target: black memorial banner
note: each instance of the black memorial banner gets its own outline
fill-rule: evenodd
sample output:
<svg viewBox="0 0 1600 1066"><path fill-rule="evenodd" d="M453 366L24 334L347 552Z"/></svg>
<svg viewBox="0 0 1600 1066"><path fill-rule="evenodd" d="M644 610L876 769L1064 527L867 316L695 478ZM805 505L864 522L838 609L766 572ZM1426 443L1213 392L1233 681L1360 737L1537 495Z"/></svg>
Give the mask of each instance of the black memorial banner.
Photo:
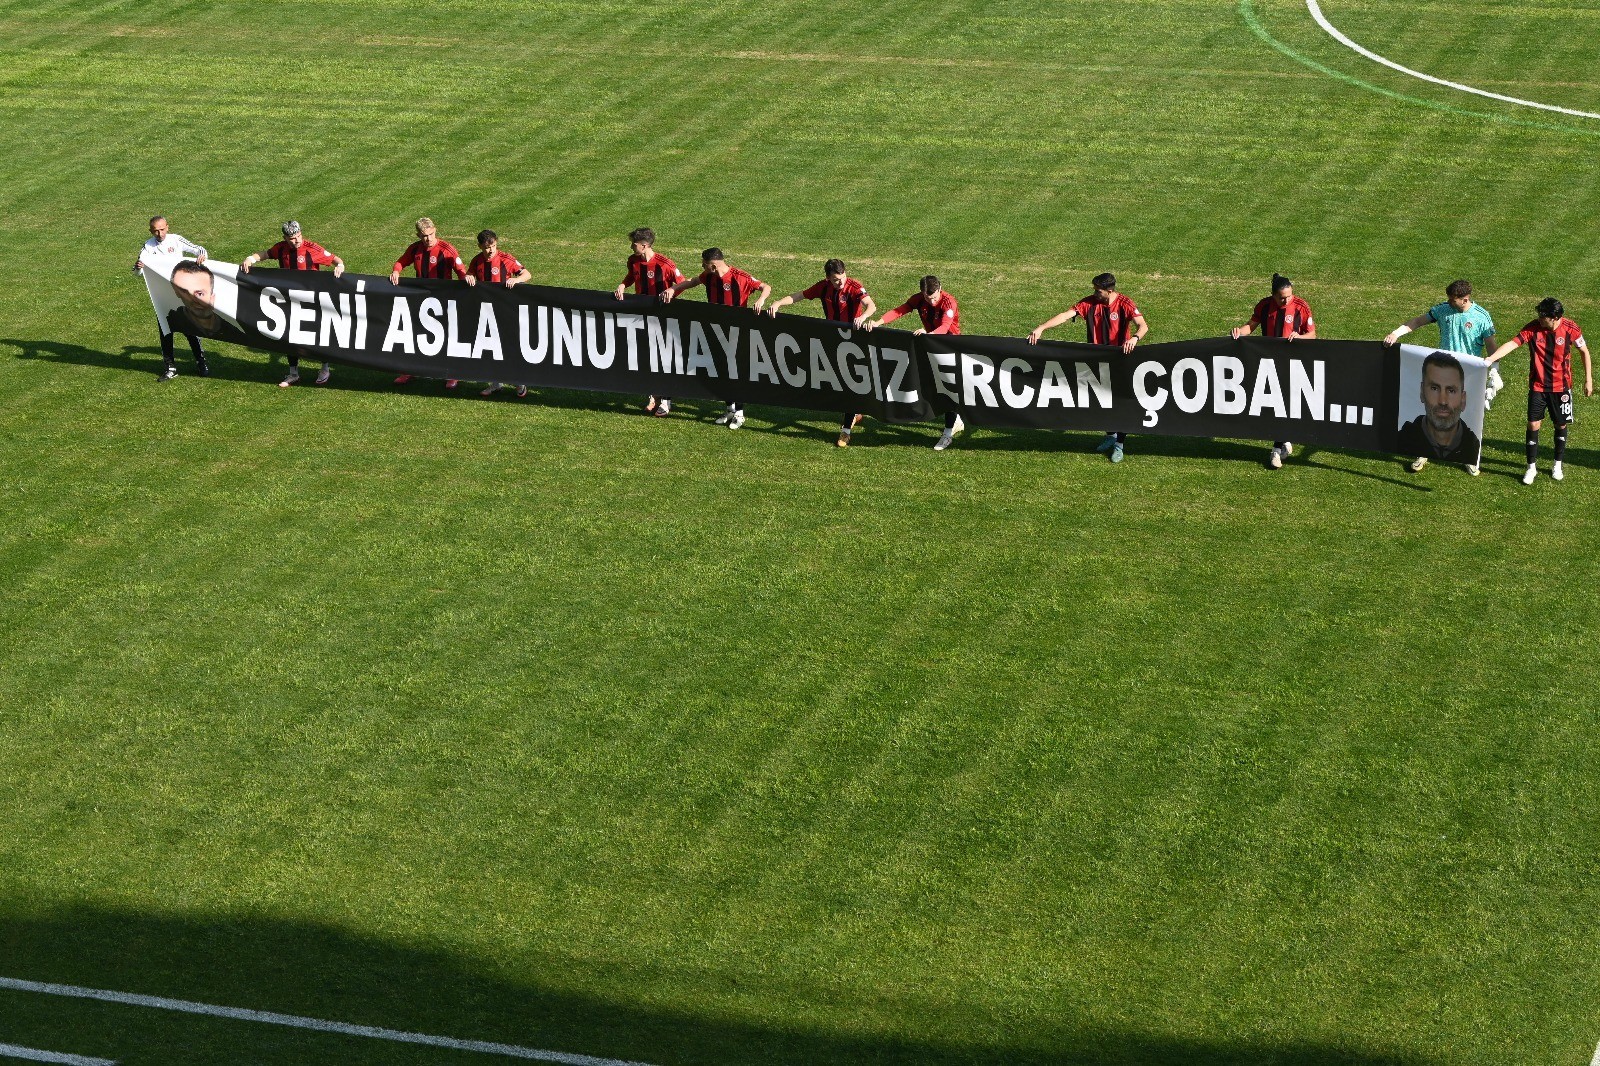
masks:
<svg viewBox="0 0 1600 1066"><path fill-rule="evenodd" d="M1395 444L1399 353L1376 342L1203 339L1138 346L1130 356L1117 347L984 337L925 336L918 338L921 378L935 410L958 410L965 421L978 426L1116 431L1180 436L1283 440L1360 450L1389 451Z"/></svg>
<svg viewBox="0 0 1600 1066"><path fill-rule="evenodd" d="M653 298L630 297L620 301L609 293L529 285L509 289L436 280L405 279L397 286L382 277L257 269L247 274L210 260L214 282L210 318L224 323L215 336L249 346L428 377L497 381L508 384L721 400L847 413L859 412L894 421L925 421L934 415L915 384L915 337L899 330L868 332L801 316L771 315L684 299L666 305ZM179 278L175 323L197 311ZM145 273L171 276L171 262L149 264ZM152 296L160 316L164 300L152 279Z"/></svg>
<svg viewBox="0 0 1600 1066"><path fill-rule="evenodd" d="M421 376L633 394L654 394L877 416L890 421L928 421L954 409L973 425L1273 440L1361 450L1396 451L1428 445L1437 457L1474 458L1482 427L1484 363L1471 357L1450 357L1455 369L1431 367L1438 354L1410 345L1387 349L1377 342L1203 339L1149 344L1125 356L1119 348L977 336L918 336L899 330L862 331L812 318L716 306L696 300L615 299L611 293L529 285L506 289L439 281L272 270L240 273L234 265L209 260L203 272L172 256L146 259L146 279L163 330L199 333L251 347Z"/></svg>

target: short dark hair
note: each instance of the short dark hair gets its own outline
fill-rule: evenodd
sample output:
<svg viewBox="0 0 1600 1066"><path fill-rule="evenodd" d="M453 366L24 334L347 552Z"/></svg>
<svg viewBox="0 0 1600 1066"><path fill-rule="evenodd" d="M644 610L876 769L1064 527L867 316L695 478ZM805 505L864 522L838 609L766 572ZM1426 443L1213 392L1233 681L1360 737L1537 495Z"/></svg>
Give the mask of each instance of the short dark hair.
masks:
<svg viewBox="0 0 1600 1066"><path fill-rule="evenodd" d="M1464 369L1459 359L1453 354L1440 350L1435 350L1424 359L1422 372L1425 377L1428 368L1437 366L1455 370L1464 384L1465 378Z"/></svg>
<svg viewBox="0 0 1600 1066"><path fill-rule="evenodd" d="M494 230L486 229L481 231L477 236L477 242L480 246L491 241L497 241L498 237Z"/></svg>
<svg viewBox="0 0 1600 1066"><path fill-rule="evenodd" d="M1291 288L1293 284L1291 280L1279 273L1274 272L1271 281L1271 292L1275 295L1285 288Z"/></svg>
<svg viewBox="0 0 1600 1066"><path fill-rule="evenodd" d="M1470 296L1473 290L1470 282L1465 279L1458 279L1450 283L1445 290L1447 297L1452 299Z"/></svg>
<svg viewBox="0 0 1600 1066"><path fill-rule="evenodd" d="M940 279L936 276L931 274L922 277L919 282L919 291L925 296L930 296L934 293L940 291L941 287Z"/></svg>
<svg viewBox="0 0 1600 1066"><path fill-rule="evenodd" d="M723 252L720 248L712 247L704 250L701 257L703 262L707 262L726 259Z"/></svg>
<svg viewBox="0 0 1600 1066"><path fill-rule="evenodd" d="M1092 280L1092 285L1096 290L1115 291L1116 287L1116 278L1112 273L1106 272L1095 276Z"/></svg>
<svg viewBox="0 0 1600 1066"><path fill-rule="evenodd" d="M214 279L214 273L209 267L194 260L185 259L174 265L172 273L174 277L180 274L187 274L192 273L203 274Z"/></svg>
<svg viewBox="0 0 1600 1066"><path fill-rule="evenodd" d="M152 225L157 221L167 221L167 216L158 213L150 218L148 225Z"/></svg>
<svg viewBox="0 0 1600 1066"><path fill-rule="evenodd" d="M633 230L629 233L629 239L630 243L644 243L652 247L656 239L655 231L648 227L640 227Z"/></svg>
<svg viewBox="0 0 1600 1066"><path fill-rule="evenodd" d="M1564 306L1559 299L1552 297L1546 297L1537 305L1536 312L1542 317L1548 317L1561 318L1564 313Z"/></svg>
<svg viewBox="0 0 1600 1066"><path fill-rule="evenodd" d="M830 276L846 274L846 265L841 259L835 258L829 258L824 265L825 274Z"/></svg>

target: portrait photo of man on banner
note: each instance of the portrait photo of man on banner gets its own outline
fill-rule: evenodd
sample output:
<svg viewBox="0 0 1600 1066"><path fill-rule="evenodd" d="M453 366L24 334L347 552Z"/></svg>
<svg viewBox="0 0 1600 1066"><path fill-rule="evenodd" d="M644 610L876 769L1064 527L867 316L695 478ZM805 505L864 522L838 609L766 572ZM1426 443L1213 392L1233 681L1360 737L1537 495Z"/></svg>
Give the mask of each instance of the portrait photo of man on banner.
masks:
<svg viewBox="0 0 1600 1066"><path fill-rule="evenodd" d="M1462 463L1475 472L1479 462L1486 403L1487 365L1481 358L1412 345L1401 346L1398 418L1398 451L1438 461Z"/></svg>
<svg viewBox="0 0 1600 1066"><path fill-rule="evenodd" d="M179 256L151 255L140 258L145 267L143 275L163 333L193 334L238 343L249 343L237 317L239 299L235 265L210 259L203 263Z"/></svg>

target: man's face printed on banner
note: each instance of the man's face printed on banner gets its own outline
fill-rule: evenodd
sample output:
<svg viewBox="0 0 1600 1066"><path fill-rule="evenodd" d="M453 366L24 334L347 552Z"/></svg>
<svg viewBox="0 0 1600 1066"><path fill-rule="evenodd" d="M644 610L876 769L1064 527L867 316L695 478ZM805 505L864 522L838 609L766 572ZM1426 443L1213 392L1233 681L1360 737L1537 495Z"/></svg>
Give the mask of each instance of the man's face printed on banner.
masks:
<svg viewBox="0 0 1600 1066"><path fill-rule="evenodd" d="M1462 371L1448 366L1426 365L1421 384L1421 399L1424 406L1429 427L1440 440L1449 439L1455 432L1466 406L1467 398Z"/></svg>
<svg viewBox="0 0 1600 1066"><path fill-rule="evenodd" d="M203 270L179 270L174 272L171 281L174 290L181 300L188 315L198 326L205 330L215 329L220 323L214 308L215 302L214 280L210 272Z"/></svg>

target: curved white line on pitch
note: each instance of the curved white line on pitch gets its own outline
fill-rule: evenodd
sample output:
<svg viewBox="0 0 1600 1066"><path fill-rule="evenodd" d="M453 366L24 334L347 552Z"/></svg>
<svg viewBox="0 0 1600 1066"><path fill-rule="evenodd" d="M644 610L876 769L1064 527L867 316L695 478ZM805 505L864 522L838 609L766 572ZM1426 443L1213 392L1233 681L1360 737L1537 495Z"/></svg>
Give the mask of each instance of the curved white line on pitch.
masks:
<svg viewBox="0 0 1600 1066"><path fill-rule="evenodd" d="M1324 15L1317 0L1306 0L1307 8L1319 26L1337 41L1361 55L1384 66L1418 79L1468 93L1512 104L1584 118L1600 119L1599 114L1521 99L1484 90L1432 76L1400 65L1356 43L1332 25Z"/></svg>

